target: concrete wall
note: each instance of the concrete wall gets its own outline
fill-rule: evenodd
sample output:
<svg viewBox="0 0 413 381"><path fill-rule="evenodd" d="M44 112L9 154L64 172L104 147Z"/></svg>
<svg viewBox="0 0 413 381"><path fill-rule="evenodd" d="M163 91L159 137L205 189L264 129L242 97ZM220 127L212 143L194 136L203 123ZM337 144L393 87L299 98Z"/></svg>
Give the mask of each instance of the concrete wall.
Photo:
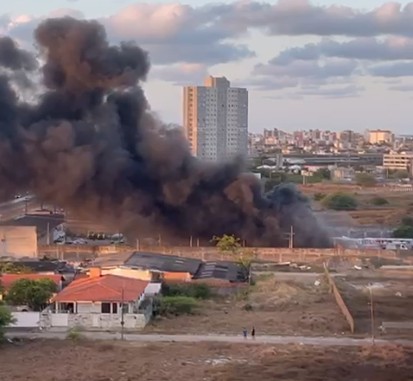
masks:
<svg viewBox="0 0 413 381"><path fill-rule="evenodd" d="M151 281L152 279L152 272L146 270L132 269L128 268L116 267L117 268L113 268L107 269L103 268L101 271L102 275L116 275L135 279L142 280Z"/></svg>
<svg viewBox="0 0 413 381"><path fill-rule="evenodd" d="M54 327L80 328L85 329L120 329L122 325L121 324L122 316L119 314L108 314L88 313L66 314L54 314L49 311L47 312L43 312L41 316L41 327L46 329ZM143 329L149 320L143 312L139 314L124 314L124 329Z"/></svg>
<svg viewBox="0 0 413 381"><path fill-rule="evenodd" d="M336 302L340 310L344 316L349 325L351 333L354 333L355 327L354 319L349 310L337 287L333 278L329 273L328 269L326 265L324 265L325 273L326 276L329 284L330 285L330 289L334 296Z"/></svg>
<svg viewBox="0 0 413 381"><path fill-rule="evenodd" d="M37 234L36 227L32 226L0 226L0 256L11 257L38 257Z"/></svg>
<svg viewBox="0 0 413 381"><path fill-rule="evenodd" d="M322 259L327 260L334 257L347 257L351 258L370 257L379 257L388 259L403 258L406 263L413 263L413 257L410 252L402 252L398 253L392 250L331 248L325 249L302 249L298 248L294 249L284 248L249 248L256 253L256 259L265 262L280 262L297 261L310 263ZM233 260L233 257L224 254L220 252L214 247L183 247L161 246L141 246L139 250L143 251L167 254L199 259L207 261L224 260ZM81 247L52 245L39 247L39 255L45 254L61 258L65 258L65 254L72 255L75 251L81 252L87 257L103 256L107 253L104 248L96 247L89 247L85 246ZM123 253L136 251L134 247L120 246L116 248L111 246L112 253Z"/></svg>
<svg viewBox="0 0 413 381"><path fill-rule="evenodd" d="M10 327L17 328L34 328L39 327L40 317L40 313L38 312L12 312L12 315L15 320L15 322L14 323L10 325Z"/></svg>

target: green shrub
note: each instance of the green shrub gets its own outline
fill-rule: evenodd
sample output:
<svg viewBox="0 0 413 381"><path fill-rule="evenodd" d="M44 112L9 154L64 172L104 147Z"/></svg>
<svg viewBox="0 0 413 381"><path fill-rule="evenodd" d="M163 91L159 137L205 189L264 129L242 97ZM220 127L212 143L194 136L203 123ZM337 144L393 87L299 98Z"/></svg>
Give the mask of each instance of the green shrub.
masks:
<svg viewBox="0 0 413 381"><path fill-rule="evenodd" d="M243 308L245 311L251 311L253 310L253 306L250 304L248 303L244 305Z"/></svg>
<svg viewBox="0 0 413 381"><path fill-rule="evenodd" d="M323 205L329 209L338 210L336 211L347 210L355 210L357 207L357 200L350 195L345 193L335 193L330 195L323 199Z"/></svg>
<svg viewBox="0 0 413 381"><path fill-rule="evenodd" d="M400 238L413 239L413 226L405 225L401 225L401 226L394 230L393 233L393 237L396 238Z"/></svg>
<svg viewBox="0 0 413 381"><path fill-rule="evenodd" d="M357 185L363 186L366 187L370 187L375 186L377 182L375 177L373 175L366 173L360 173L356 174L356 181Z"/></svg>
<svg viewBox="0 0 413 381"><path fill-rule="evenodd" d="M315 201L319 201L323 200L326 196L326 194L318 192L319 193L315 193L313 197L313 198Z"/></svg>
<svg viewBox="0 0 413 381"><path fill-rule="evenodd" d="M407 216L403 218L402 219L402 225L409 226L413 226L413 218L411 217Z"/></svg>
<svg viewBox="0 0 413 381"><path fill-rule="evenodd" d="M167 296L183 296L198 299L207 299L212 297L212 291L210 287L206 284L202 283L179 283L175 284L162 284L162 295Z"/></svg>
<svg viewBox="0 0 413 381"><path fill-rule="evenodd" d="M66 339L76 342L81 340L85 338L84 337L77 328L73 328L71 329L70 329L66 337Z"/></svg>
<svg viewBox="0 0 413 381"><path fill-rule="evenodd" d="M373 205L378 206L383 206L389 204L388 200L382 197L375 197L369 202Z"/></svg>
<svg viewBox="0 0 413 381"><path fill-rule="evenodd" d="M162 296L157 299L156 307L158 314L164 316L168 316L172 315L176 316L188 314L192 314L198 305L196 299L192 297L182 296Z"/></svg>
<svg viewBox="0 0 413 381"><path fill-rule="evenodd" d="M3 305L0 305L0 340L1 342L4 338L4 329L12 323L14 322L13 316L12 315L8 308Z"/></svg>

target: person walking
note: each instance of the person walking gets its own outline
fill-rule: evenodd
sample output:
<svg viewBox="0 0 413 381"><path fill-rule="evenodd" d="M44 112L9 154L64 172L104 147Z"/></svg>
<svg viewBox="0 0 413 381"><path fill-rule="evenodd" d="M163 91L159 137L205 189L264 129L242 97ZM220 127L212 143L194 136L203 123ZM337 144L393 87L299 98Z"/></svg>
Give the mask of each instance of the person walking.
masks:
<svg viewBox="0 0 413 381"><path fill-rule="evenodd" d="M248 333L246 328L244 328L243 331L243 335L246 340L247 336Z"/></svg>
<svg viewBox="0 0 413 381"><path fill-rule="evenodd" d="M255 339L255 335L256 331L255 333L255 327L252 327L251 333L251 337L254 339Z"/></svg>

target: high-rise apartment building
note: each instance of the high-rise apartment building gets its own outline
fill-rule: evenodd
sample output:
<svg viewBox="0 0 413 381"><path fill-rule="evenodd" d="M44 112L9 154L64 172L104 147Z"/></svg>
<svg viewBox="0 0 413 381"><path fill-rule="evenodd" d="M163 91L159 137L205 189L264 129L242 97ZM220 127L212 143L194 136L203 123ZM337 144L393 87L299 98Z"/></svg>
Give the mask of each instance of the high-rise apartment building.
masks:
<svg viewBox="0 0 413 381"><path fill-rule="evenodd" d="M369 130L368 133L368 140L370 144L382 144L380 143L392 144L394 141L394 134L389 130L383 130L377 129L379 130Z"/></svg>
<svg viewBox="0 0 413 381"><path fill-rule="evenodd" d="M220 160L235 156L248 154L248 91L244 88L233 88L225 77L214 77L210 76L205 79L204 86L188 86L184 88L183 111L183 124L185 133L190 145L192 153L203 160Z"/></svg>

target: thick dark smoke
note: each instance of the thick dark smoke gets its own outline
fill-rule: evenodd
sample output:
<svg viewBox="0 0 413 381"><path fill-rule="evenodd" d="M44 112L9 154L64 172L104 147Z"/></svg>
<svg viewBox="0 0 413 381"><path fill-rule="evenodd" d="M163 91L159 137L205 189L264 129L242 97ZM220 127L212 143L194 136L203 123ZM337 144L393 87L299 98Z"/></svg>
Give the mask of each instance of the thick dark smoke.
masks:
<svg viewBox="0 0 413 381"><path fill-rule="evenodd" d="M252 175L245 174L241 165L235 162L215 164L201 162L192 156L181 131L167 128L151 113L139 83L145 79L150 67L147 53L134 44L108 45L104 28L97 22L64 18L46 20L35 30L35 39L43 66L39 68L33 56L22 50L8 37L0 38L0 173L1 195L3 199L21 190L29 190L44 201L52 202L86 217L107 221L121 231L132 232L141 236L155 236L210 239L213 235L234 234L252 245L285 246L288 241L285 234L294 225L296 246L318 247L328 245L328 239L313 215L304 197L292 187L283 185L264 196L258 180ZM15 81L16 73L22 73L32 78L41 77L43 91L34 103L24 103L19 95L19 81Z"/></svg>

